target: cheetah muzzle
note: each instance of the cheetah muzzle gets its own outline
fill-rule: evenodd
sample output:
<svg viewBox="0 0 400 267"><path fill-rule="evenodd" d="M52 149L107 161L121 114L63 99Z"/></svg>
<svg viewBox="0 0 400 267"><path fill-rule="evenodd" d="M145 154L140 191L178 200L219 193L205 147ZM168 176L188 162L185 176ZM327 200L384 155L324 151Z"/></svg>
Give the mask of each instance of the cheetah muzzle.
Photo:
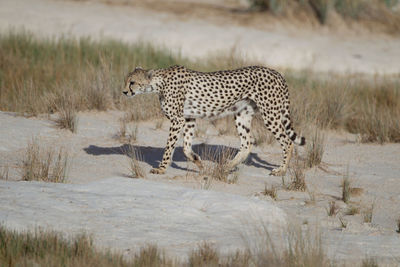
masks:
<svg viewBox="0 0 400 267"><path fill-rule="evenodd" d="M234 115L236 127L241 141L240 149L228 166L232 169L245 160L251 151L252 139L250 132L252 119L255 112L260 112L266 127L275 137L283 149L283 162L279 167L271 171L270 175L285 175L293 148L293 144L304 145L305 141L304 137L298 136L293 129L290 118L289 105L290 107L288 87L286 82L280 73L272 69L260 66L251 66L238 69L213 72L200 72L188 69L182 66L174 66L165 69L145 70L141 68L137 68L127 75L123 92L126 96L131 97L144 93L157 93L160 97L161 109L171 123L167 143L162 160L158 168L151 169L151 173L158 174L164 174L171 161L173 152L180 133L183 132L184 145L183 150L187 159L193 162L201 169L202 165L200 156L192 151L192 144L196 123L196 118L204 118L213 119L232 114Z"/></svg>

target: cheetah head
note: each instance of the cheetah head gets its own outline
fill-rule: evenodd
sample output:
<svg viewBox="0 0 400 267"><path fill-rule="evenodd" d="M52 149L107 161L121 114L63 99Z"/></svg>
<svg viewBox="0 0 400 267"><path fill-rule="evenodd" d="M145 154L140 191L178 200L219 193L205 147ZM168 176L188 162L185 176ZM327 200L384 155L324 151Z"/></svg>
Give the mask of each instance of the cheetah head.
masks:
<svg viewBox="0 0 400 267"><path fill-rule="evenodd" d="M153 70L145 70L139 67L137 67L134 71L128 74L125 81L125 87L123 90L123 94L124 94L129 97L132 97L139 94L152 92L156 91L152 83Z"/></svg>

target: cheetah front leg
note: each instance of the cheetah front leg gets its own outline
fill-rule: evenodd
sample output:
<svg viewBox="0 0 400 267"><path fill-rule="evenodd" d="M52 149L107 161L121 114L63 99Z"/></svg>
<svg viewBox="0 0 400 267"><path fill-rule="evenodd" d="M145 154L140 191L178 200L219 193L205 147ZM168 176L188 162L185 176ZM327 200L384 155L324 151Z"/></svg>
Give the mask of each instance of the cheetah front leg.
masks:
<svg viewBox="0 0 400 267"><path fill-rule="evenodd" d="M152 168L150 172L154 174L164 174L166 170L166 168L170 165L172 158L172 154L175 148L175 146L179 136L179 134L185 122L186 121L182 118L178 118L178 119L171 120L171 124L169 132L169 136L167 142L167 143L162 160L158 168Z"/></svg>

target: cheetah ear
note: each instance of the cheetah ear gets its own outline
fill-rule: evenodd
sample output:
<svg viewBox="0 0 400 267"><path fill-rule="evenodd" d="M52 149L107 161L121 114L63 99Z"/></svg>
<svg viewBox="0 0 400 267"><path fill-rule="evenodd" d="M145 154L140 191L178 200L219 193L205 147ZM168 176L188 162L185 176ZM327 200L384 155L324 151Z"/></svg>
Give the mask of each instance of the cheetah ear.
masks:
<svg viewBox="0 0 400 267"><path fill-rule="evenodd" d="M135 72L137 70L143 70L143 68L139 66L135 68Z"/></svg>
<svg viewBox="0 0 400 267"><path fill-rule="evenodd" d="M146 76L149 80L153 77L154 71L155 70L149 70L148 72L147 70Z"/></svg>

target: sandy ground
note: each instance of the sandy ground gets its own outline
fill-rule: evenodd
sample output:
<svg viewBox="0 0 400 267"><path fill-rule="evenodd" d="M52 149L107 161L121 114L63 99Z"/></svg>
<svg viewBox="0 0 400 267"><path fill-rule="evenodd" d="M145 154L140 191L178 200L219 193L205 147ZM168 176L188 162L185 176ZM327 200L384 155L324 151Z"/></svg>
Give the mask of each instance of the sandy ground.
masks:
<svg viewBox="0 0 400 267"><path fill-rule="evenodd" d="M85 36L90 36L94 38L112 38L132 42L140 40L167 47L173 51L191 59L198 59L218 53L231 54L233 47L235 53L249 60L271 67L302 69L310 69L314 71L347 73L390 74L396 74L400 72L400 38L381 35L333 34L319 30L315 31L304 29L289 29L277 25L270 29L262 30L224 23L217 25L204 20L187 18L183 20L162 12L157 12L139 7L109 5L93 2L76 2L45 0L1 0L0 5L0 30L4 31L10 28L18 29L23 28L43 36L58 36L62 35Z"/></svg>
<svg viewBox="0 0 400 267"><path fill-rule="evenodd" d="M282 178L268 176L270 170L281 161L281 151L278 144L254 148L246 164L240 166L238 183L230 184L213 181L209 191L203 189L203 180L198 175L195 166L186 162L180 142L173 159L173 163L165 175L153 175L148 173L151 168L157 166L161 158L168 133L168 122L160 129L156 129L155 121L140 123L135 148L143 154L141 165L148 176L142 180L128 178L128 159L123 152L128 146L114 138L119 128L118 119L124 115L119 111L80 113L77 134L57 129L48 118L24 118L0 111L0 167L9 166L11 181L0 181L0 221L9 226L21 229L37 226L45 226L68 233L75 233L82 230L94 235L100 247L118 248L128 254L138 246L156 240L173 254L190 249L203 240L212 240L222 251L245 246L242 237L230 234L243 217L248 217L242 210L251 205L266 223L273 225L280 220L300 226L304 230L320 229L324 246L330 258L338 261L357 262L368 256L375 256L383 263L393 267L400 264L400 236L396 231L396 221L400 215L400 144L358 144L356 135L329 131L322 165L324 169L316 168L306 171L308 192L294 192L279 188L276 202L259 194L266 184L281 187ZM230 53L231 48L249 59L274 67L322 71L396 74L400 73L400 38L385 36L369 36L334 35L306 30L296 32L280 27L262 30L239 26L219 25L200 20L174 18L166 13L124 6L109 6L98 3L37 0L0 0L0 31L23 28L42 36L55 36L66 35L115 38L129 42L143 40L164 46L189 58L201 58L217 52ZM43 145L68 148L71 158L67 184L52 184L16 182L20 176L19 164L27 144L35 136ZM365 209L374 205L372 223L364 223L361 214L344 215L348 205L341 201L341 181L347 170L354 186L363 189L362 195L352 197L351 205L358 205ZM238 148L240 140L233 136L220 136L210 125L206 137L196 138L195 149L217 149L220 145ZM329 201L336 201L343 214L332 217L327 216ZM159 216L161 211L171 215L163 220L148 220L149 213ZM185 202L183 213L178 214L174 207ZM137 218L136 225L130 224L130 215ZM346 228L341 227L339 217L348 224ZM226 241L221 231L231 237ZM163 203L165 210L160 211L159 204ZM143 192L149 192L148 198L143 197ZM193 220L198 220L194 231ZM301 147L299 153L305 153Z"/></svg>
<svg viewBox="0 0 400 267"><path fill-rule="evenodd" d="M286 215L281 209L268 202L219 192L194 190L182 187L140 179L131 179L114 177L86 184L55 184L32 182L9 183L0 181L0 219L6 226L22 230L39 226L49 228L69 234L94 233L95 243L106 248L118 249L128 256L147 244L156 244L165 249L167 253L175 257L185 257L204 239L219 248L223 254L230 252L234 253L238 248L243 248L244 238L255 241L257 238L255 225L262 223L275 238L286 231Z"/></svg>
<svg viewBox="0 0 400 267"><path fill-rule="evenodd" d="M234 235L227 241L219 232L232 232L234 228L261 225L253 221L245 223L239 218L250 218L244 211L255 209L264 221L273 225L280 219L304 229L321 230L325 249L331 259L349 262L358 262L367 256L373 256L394 267L400 258L400 237L396 231L396 220L400 214L400 164L400 144L374 145L358 144L354 135L329 132L323 162L326 171L316 168L306 171L308 193L283 190L281 177L272 177L268 175L271 168L280 162L281 152L278 144L254 148L246 164L240 165L238 182L234 184L213 181L209 190L203 190L203 182L194 165L186 163L180 141L174 155L174 162L165 175L152 175L148 171L159 163L167 137L169 124L166 120L161 129L156 129L155 122L145 122L138 125L138 137L133 146L144 155L140 165L146 172L145 181L129 178L129 160L122 150L128 146L118 141L115 136L119 128L118 119L124 115L120 111L79 113L78 133L73 134L65 130L57 130L49 119L28 119L5 113L0 113L0 127L0 164L10 166L10 180L20 177L19 165L28 142L34 137L45 146L66 147L72 157L68 175L68 185L5 181L0 183L0 218L6 225L20 229L35 226L44 226L70 233L86 231L94 235L99 246L117 248L128 254L142 244L155 241L173 255L192 249L202 240L209 240L223 251L247 246L241 235ZM209 126L207 137L196 138L195 148L204 147L213 150L221 144L236 148L240 145L238 138L233 136L219 136L216 130ZM347 169L353 186L363 189L362 195L352 197L349 206L341 201L341 181ZM364 223L361 214L349 216L344 214L350 205L360 205L362 210L370 207L374 203L372 223ZM162 202L169 217L164 221L157 219L150 222L146 220L148 212L159 217L158 201ZM276 201L258 194L264 189L265 184L279 187ZM330 218L327 213L329 201L335 201L342 212ZM209 214L199 213L199 207L210 206L216 209ZM173 210L177 203L184 205L186 210L178 214ZM196 228L191 227L193 218L200 221ZM347 223L347 227L342 229L339 217ZM157 237L145 234L153 228ZM137 220L128 223L131 215ZM142 198L147 194L149 203ZM291 176L287 175L284 179L288 182ZM110 215L113 208L119 211ZM66 223L56 223L60 219ZM198 225L208 224L203 228ZM272 234L276 232L272 226ZM311 200L313 194L316 200Z"/></svg>

